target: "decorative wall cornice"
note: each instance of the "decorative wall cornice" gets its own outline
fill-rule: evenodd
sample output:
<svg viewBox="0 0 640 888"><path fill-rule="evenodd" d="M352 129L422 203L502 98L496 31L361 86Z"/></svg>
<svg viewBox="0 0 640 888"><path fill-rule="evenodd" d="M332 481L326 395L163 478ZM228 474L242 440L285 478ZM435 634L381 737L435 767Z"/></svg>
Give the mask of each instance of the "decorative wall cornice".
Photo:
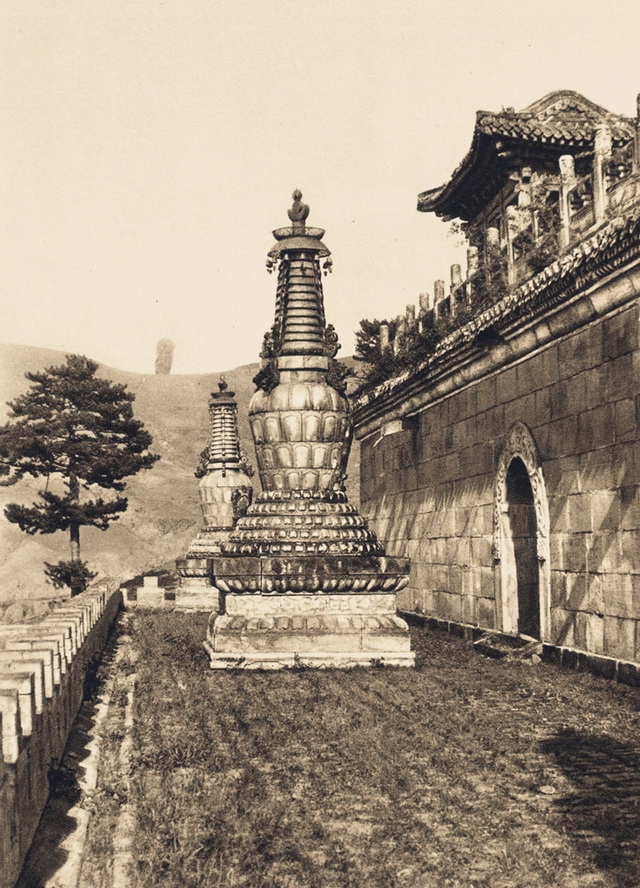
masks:
<svg viewBox="0 0 640 888"><path fill-rule="evenodd" d="M415 413L428 404L540 347L558 336L566 334L601 313L591 302L580 304L580 297L597 285L634 268L640 258L640 207L635 207L632 213L612 220L500 301L443 339L428 357L356 398L354 404L354 420L356 436L362 438L375 431L387 422ZM531 328L551 314L564 316L563 322L536 332ZM612 296L612 300L634 298L638 292L635 284ZM486 347L487 333L494 344Z"/></svg>

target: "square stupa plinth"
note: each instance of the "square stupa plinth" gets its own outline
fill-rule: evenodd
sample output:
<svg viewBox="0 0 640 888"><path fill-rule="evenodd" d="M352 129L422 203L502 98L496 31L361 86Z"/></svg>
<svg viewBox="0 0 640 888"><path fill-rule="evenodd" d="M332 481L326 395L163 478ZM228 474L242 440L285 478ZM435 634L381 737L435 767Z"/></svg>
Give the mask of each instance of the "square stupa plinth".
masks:
<svg viewBox="0 0 640 888"><path fill-rule="evenodd" d="M217 584L229 590L223 595L224 613L212 617L206 646L213 668L275 669L297 667L412 666L416 655L411 651L407 624L397 616L395 588L406 583L407 560L382 557L303 557L296 558L248 557L214 559L213 567ZM303 588L306 579L313 591ZM385 585L395 591L385 591Z"/></svg>

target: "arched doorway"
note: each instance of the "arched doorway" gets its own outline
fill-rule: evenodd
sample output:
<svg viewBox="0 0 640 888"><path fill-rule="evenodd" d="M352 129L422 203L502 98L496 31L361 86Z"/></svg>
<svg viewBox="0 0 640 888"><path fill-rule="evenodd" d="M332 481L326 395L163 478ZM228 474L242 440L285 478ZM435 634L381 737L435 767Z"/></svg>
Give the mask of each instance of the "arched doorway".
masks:
<svg viewBox="0 0 640 888"><path fill-rule="evenodd" d="M516 423L509 432L499 462L496 480L494 523L494 551L496 567L496 622L503 632L518 633L546 640L549 635L549 528L548 509L544 482L536 445L530 430L522 423Z"/></svg>
<svg viewBox="0 0 640 888"><path fill-rule="evenodd" d="M509 465L506 478L507 510L509 528L513 549L513 557L517 591L517 629L519 633L536 638L540 638L540 601L537 550L537 533L535 509L532 486L525 465L520 457L514 457Z"/></svg>

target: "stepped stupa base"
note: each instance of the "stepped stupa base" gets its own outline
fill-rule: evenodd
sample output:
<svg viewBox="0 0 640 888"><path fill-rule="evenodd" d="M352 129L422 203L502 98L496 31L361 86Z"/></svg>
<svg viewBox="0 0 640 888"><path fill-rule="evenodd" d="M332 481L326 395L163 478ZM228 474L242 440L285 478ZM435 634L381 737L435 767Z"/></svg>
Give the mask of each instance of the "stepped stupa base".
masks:
<svg viewBox="0 0 640 888"><path fill-rule="evenodd" d="M181 578L179 585L175 591L175 602L174 606L176 610L218 612L220 607L220 591L208 581L203 582L201 578L197 577Z"/></svg>
<svg viewBox="0 0 640 888"><path fill-rule="evenodd" d="M185 558L176 560L176 566L179 577L179 583L175 593L175 601L174 606L176 610L218 612L220 608L220 591L211 581L209 566L211 557L214 553L195 555L189 552Z"/></svg>
<svg viewBox="0 0 640 888"><path fill-rule="evenodd" d="M415 654L411 651L408 626L396 613L396 595L383 593L337 594L299 592L267 595L253 594L227 594L224 598L225 613L212 616L205 645L212 669L279 669L297 667L330 668L349 668L359 666L414 666Z"/></svg>

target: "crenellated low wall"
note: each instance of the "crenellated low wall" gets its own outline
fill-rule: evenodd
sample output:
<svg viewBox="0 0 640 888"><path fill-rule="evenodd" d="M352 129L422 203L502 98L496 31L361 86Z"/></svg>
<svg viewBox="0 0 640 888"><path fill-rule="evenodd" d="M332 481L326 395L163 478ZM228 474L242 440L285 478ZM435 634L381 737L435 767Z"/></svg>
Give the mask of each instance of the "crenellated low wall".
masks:
<svg viewBox="0 0 640 888"><path fill-rule="evenodd" d="M12 888L18 877L49 794L48 774L53 762L61 760L69 734L83 700L88 669L92 661L101 656L109 632L122 605L122 592L88 590L34 623L0 626L0 888Z"/></svg>

